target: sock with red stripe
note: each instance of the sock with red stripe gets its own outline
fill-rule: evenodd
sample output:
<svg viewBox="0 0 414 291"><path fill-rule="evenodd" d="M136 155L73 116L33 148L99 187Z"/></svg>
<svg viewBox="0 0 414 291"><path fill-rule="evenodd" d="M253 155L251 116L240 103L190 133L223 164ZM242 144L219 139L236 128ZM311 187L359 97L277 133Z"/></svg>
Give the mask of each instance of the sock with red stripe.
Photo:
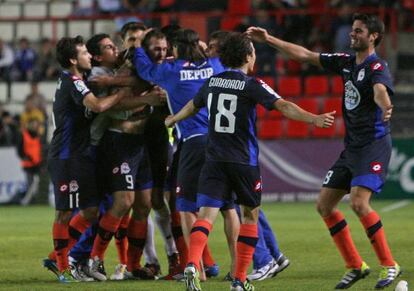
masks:
<svg viewBox="0 0 414 291"><path fill-rule="evenodd" d="M202 258L204 266L212 266L216 263L215 262L211 254L211 252L207 243L203 251Z"/></svg>
<svg viewBox="0 0 414 291"><path fill-rule="evenodd" d="M147 219L140 221L131 218L128 226L127 233L128 240L127 263L127 267L130 272L137 269L141 268L140 261L145 244L147 235L148 224L147 223Z"/></svg>
<svg viewBox="0 0 414 291"><path fill-rule="evenodd" d="M53 232L54 252L55 252L58 269L61 273L62 272L67 269L68 269L69 264L68 263L68 244L69 240L68 225L55 222L53 225Z"/></svg>
<svg viewBox="0 0 414 291"><path fill-rule="evenodd" d="M358 269L362 266L362 259L360 256L352 239L349 227L343 215L339 210L336 210L329 216L322 218L329 229L331 235L338 249L346 264L346 268Z"/></svg>
<svg viewBox="0 0 414 291"><path fill-rule="evenodd" d="M208 236L212 228L212 226L207 220L197 219L193 225L190 236L189 252L188 259L188 263L192 263L196 266L199 271L200 269L200 261L204 250L207 244Z"/></svg>
<svg viewBox="0 0 414 291"><path fill-rule="evenodd" d="M364 227L378 258L382 266L393 266L396 264L394 260L387 242L385 234L381 220L378 214L374 210L363 217L359 218Z"/></svg>
<svg viewBox="0 0 414 291"><path fill-rule="evenodd" d="M100 220L98 225L97 234L94 241L93 247L91 253L91 258L98 257L102 262L104 259L104 255L107 248L114 234L117 230L121 221L121 219L117 217L111 215L109 211L104 214L104 215Z"/></svg>
<svg viewBox="0 0 414 291"><path fill-rule="evenodd" d="M257 224L240 224L240 230L237 242L236 264L234 276L242 282L246 280L248 268L252 261L255 249L258 239L258 231Z"/></svg>
<svg viewBox="0 0 414 291"><path fill-rule="evenodd" d="M114 237L115 237L115 241L118 255L119 262L122 264L126 265L127 263L127 255L128 245L127 230L130 218L129 213L122 217L121 221L117 230Z"/></svg>
<svg viewBox="0 0 414 291"><path fill-rule="evenodd" d="M181 221L180 217L179 212L176 211L171 213L172 232L180 259L180 267L184 269L187 263L188 259L188 250L183 234L181 225Z"/></svg>

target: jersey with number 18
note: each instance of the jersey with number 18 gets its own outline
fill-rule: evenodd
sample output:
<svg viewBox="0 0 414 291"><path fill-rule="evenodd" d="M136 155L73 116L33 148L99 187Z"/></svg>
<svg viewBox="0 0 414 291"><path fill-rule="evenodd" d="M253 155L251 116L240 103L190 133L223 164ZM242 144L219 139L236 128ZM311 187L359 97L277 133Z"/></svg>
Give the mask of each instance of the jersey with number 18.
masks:
<svg viewBox="0 0 414 291"><path fill-rule="evenodd" d="M207 106L209 115L209 129L206 156L207 161L229 162L254 166L258 166L258 145L256 135L256 105L260 104L269 110L273 109L273 103L281 98L273 89L260 79L248 76L239 70L228 70L208 79L193 100L194 104L198 109Z"/></svg>

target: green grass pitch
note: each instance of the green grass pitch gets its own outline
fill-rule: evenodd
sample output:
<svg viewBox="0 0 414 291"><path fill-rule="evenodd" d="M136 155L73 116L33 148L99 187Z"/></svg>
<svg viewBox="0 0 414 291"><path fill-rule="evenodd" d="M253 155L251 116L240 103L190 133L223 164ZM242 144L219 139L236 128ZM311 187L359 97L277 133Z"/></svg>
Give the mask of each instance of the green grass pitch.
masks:
<svg viewBox="0 0 414 291"><path fill-rule="evenodd" d="M64 290L68 289L85 290L184 290L184 284L170 281L133 281L117 282L61 284L57 282L53 274L42 268L41 261L52 249L51 231L54 209L44 206L35 206L31 207L0 207L0 290ZM345 271L342 261L323 223L314 209L314 203L269 203L262 206L277 236L281 249L291 262L291 266L274 278L254 283L256 290L302 290L309 291L332 290ZM380 214L394 256L403 268L404 272L401 278L409 282L409 285L414 283L414 202L388 213L381 210L396 201L374 201L373 206ZM346 203L342 203L339 208L344 211L356 244L361 254L372 270L371 276L353 285L352 290L373 290L380 268L373 251L361 225ZM202 284L203 290L229 290L229 283L221 281L229 268L229 256L222 228L222 221L219 217L210 236L210 245L214 256L221 269L219 277ZM111 273L116 263L115 246L111 244L105 263L107 271ZM166 262L161 239L157 230L156 235L157 250L162 266L162 270L166 271ZM388 289L393 290L395 284Z"/></svg>

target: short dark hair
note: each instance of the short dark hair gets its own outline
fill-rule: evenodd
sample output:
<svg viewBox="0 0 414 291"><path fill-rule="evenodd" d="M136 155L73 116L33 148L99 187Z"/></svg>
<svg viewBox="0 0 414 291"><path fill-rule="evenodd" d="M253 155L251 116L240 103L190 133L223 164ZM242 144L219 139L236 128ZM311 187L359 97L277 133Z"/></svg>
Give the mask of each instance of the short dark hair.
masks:
<svg viewBox="0 0 414 291"><path fill-rule="evenodd" d="M179 59L184 59L184 60L196 63L200 62L206 59L207 57L204 51L199 44L199 36L197 32L191 29L180 29L177 33L175 38L172 43L173 45L177 47L177 53Z"/></svg>
<svg viewBox="0 0 414 291"><path fill-rule="evenodd" d="M209 35L209 41L216 40L217 40L217 52L219 52L221 47L222 47L225 40L230 33L230 31L217 30L219 31L215 31Z"/></svg>
<svg viewBox="0 0 414 291"><path fill-rule="evenodd" d="M147 28L143 23L139 22L129 22L125 24L124 24L121 29L121 37L124 41L126 35L128 31L134 31L141 30L145 31Z"/></svg>
<svg viewBox="0 0 414 291"><path fill-rule="evenodd" d="M226 67L233 68L238 68L244 65L246 61L248 55L252 55L253 51L252 43L250 39L245 34L237 32L230 32L223 43L222 47L220 47L219 55L221 63Z"/></svg>
<svg viewBox="0 0 414 291"><path fill-rule="evenodd" d="M82 36L77 35L79 36L73 37L75 38L65 37L61 38L58 42L56 46L56 56L59 63L63 68L70 68L71 64L70 59L77 59L78 53L77 46L85 45L84 44Z"/></svg>
<svg viewBox="0 0 414 291"><path fill-rule="evenodd" d="M99 62L93 59L94 56L98 56L101 55L101 48L100 43L103 39L107 38L111 38L110 37L108 34L100 33L102 34L97 34L93 36L87 41L86 46L88 51L91 55L92 56L92 61L91 59L92 66L99 66Z"/></svg>
<svg viewBox="0 0 414 291"><path fill-rule="evenodd" d="M143 46L144 50L148 50L149 44L150 39L154 37L154 38L158 39L162 39L166 38L166 35L159 29L154 29L150 31L149 31L145 36L142 42L142 48Z"/></svg>
<svg viewBox="0 0 414 291"><path fill-rule="evenodd" d="M171 43L175 38L178 31L181 30L181 26L180 26L177 24L170 24L161 28L162 34L163 32L166 37L168 42Z"/></svg>
<svg viewBox="0 0 414 291"><path fill-rule="evenodd" d="M376 16L374 15L363 14L355 13L352 18L352 22L358 20L365 24L368 30L369 35L370 34L374 33L378 33L378 37L375 39L374 43L374 47L378 46L382 39L384 35L385 29L384 23Z"/></svg>

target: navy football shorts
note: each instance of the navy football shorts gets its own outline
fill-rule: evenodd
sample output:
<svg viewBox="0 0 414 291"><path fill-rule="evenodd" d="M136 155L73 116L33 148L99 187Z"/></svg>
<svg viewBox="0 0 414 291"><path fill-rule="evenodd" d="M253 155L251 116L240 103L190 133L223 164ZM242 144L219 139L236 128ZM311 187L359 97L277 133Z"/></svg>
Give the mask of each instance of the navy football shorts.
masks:
<svg viewBox="0 0 414 291"><path fill-rule="evenodd" d="M101 150L105 161L107 177L109 180L109 187L111 193L118 191L130 191L150 189L153 187L151 169L146 146L144 142L144 136L139 134L131 134L116 132L108 130L102 139L101 144Z"/></svg>
<svg viewBox="0 0 414 291"><path fill-rule="evenodd" d="M100 197L97 186L96 173L96 165L94 160L87 157L79 156L66 159L48 159L48 168L54 188L55 200L55 206L56 210L70 210L78 208L83 209L90 207L97 207L100 201Z"/></svg>
<svg viewBox="0 0 414 291"><path fill-rule="evenodd" d="M216 208L229 209L228 206L233 204L234 200L233 191L236 197L236 203L242 205L254 208L261 204L262 183L259 167L234 163L224 162L207 161L203 167L200 175L199 184L199 189L197 197L197 207L212 207Z"/></svg>
<svg viewBox="0 0 414 291"><path fill-rule="evenodd" d="M361 186L369 189L376 193L381 191L386 178L389 163L392 149L391 137L389 134L371 143L359 148L346 147L339 158L327 173L322 187L337 189L343 189L349 192L351 187L357 186Z"/></svg>

